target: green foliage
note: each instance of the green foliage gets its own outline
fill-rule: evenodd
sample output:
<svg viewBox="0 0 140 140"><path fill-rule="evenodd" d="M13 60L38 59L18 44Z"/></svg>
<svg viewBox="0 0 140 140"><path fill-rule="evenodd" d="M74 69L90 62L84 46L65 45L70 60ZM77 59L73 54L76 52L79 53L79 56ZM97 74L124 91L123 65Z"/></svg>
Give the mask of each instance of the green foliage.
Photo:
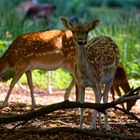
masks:
<svg viewBox="0 0 140 140"><path fill-rule="evenodd" d="M57 70L52 72L51 77L51 85L53 89L66 89L69 85L71 81L71 74L70 76L69 72L66 71L61 69L59 69ZM48 79L48 72L46 72L38 70L34 70L32 74L33 78L34 85L36 85L42 88L46 88L47 87ZM23 83L27 83L26 77L27 76L23 75L20 80Z"/></svg>
<svg viewBox="0 0 140 140"><path fill-rule="evenodd" d="M101 6L105 7L104 6L108 7L112 7L127 8L140 8L140 1L138 0L94 0L96 1L92 0L91 0L91 4L97 6Z"/></svg>
<svg viewBox="0 0 140 140"><path fill-rule="evenodd" d="M24 16L19 15L17 10L16 7L12 7L10 4L11 2L3 0L1 0L0 3L0 18L1 16L0 25L0 39L7 39L6 35L5 35L8 31L11 35L12 33L12 39L16 39L14 38L20 35L28 32L39 31L45 28L45 27L44 23L36 22L35 25L33 21L22 22L24 21L22 21L23 17ZM42 26L39 25L41 24Z"/></svg>
<svg viewBox="0 0 140 140"><path fill-rule="evenodd" d="M120 49L121 58L121 62L124 66L127 72L130 79L136 79L140 78L140 67L139 63L140 59L139 55L140 53L140 28L139 24L140 22L140 18L134 14L135 10L132 8L136 8L140 7L140 3L136 0L124 0L126 1L118 0L95 0L97 1L89 0L82 1L80 0L38 0L43 3L45 2L50 3L56 5L56 12L52 15L50 23L45 23L41 21L34 22L29 20L22 22L23 17L18 14L16 7L22 0L11 1L7 0L0 0L0 18L1 16L0 25L0 56L3 54L11 42L18 36L25 33L43 30L46 29L64 29L59 19L60 16L65 16L69 18L74 15L78 16L79 19L84 22L88 22L94 19L98 18L101 22L99 26L94 31L90 33L90 37L101 35L107 35L113 38L115 42L116 42ZM52 85L54 89L65 89L69 84L71 80L71 77L69 73L61 69L60 69L52 73ZM33 72L33 80L36 85L46 88L47 86L47 82L48 72L43 72L37 70ZM119 9L107 8L110 7L123 7L128 9ZM26 78L24 75L21 79L21 82L26 82Z"/></svg>
<svg viewBox="0 0 140 140"><path fill-rule="evenodd" d="M69 85L71 81L71 77L72 78L69 72L66 71L62 69L58 69L57 71L53 72L52 77L52 82L53 80L52 86L54 89L58 89L56 88L62 89L66 89Z"/></svg>
<svg viewBox="0 0 140 140"><path fill-rule="evenodd" d="M0 40L0 56L3 54L11 43L11 40Z"/></svg>

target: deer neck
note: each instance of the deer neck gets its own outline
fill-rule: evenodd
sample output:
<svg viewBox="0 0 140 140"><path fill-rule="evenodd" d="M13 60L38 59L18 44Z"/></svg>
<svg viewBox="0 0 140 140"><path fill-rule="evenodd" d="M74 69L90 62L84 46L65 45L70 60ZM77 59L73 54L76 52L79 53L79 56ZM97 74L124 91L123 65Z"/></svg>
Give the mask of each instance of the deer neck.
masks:
<svg viewBox="0 0 140 140"><path fill-rule="evenodd" d="M79 46L77 50L77 64L80 70L87 69L88 65L87 67L87 61L86 48L84 47Z"/></svg>
<svg viewBox="0 0 140 140"><path fill-rule="evenodd" d="M87 60L87 54L86 47L84 46L78 46L77 53L77 61L76 66L77 64L77 69L78 73L77 73L79 77L81 82L82 82L82 85L87 86L93 85L92 84L92 80L90 78L90 67Z"/></svg>

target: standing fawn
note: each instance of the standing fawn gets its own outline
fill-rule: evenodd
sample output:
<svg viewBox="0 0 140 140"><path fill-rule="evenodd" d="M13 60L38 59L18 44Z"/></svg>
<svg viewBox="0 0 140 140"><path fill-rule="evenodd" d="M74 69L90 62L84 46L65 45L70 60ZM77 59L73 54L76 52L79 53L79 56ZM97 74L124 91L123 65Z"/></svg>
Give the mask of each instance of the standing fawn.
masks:
<svg viewBox="0 0 140 140"><path fill-rule="evenodd" d="M12 43L4 54L0 59L0 75L1 75L8 70L11 69L15 72L15 74L11 82L7 95L3 104L4 107L8 105L8 100L14 86L20 78L25 72L27 79L31 94L32 104L32 109L36 108L35 107L35 104L32 78L31 71L35 69L47 70L48 71L55 70L61 67L62 67L68 70L75 78L75 65L76 57L75 59L76 53L75 48L75 44L73 41L73 36L70 30L51 30L50 31L46 31L31 33L20 36Z"/></svg>
<svg viewBox="0 0 140 140"><path fill-rule="evenodd" d="M88 87L92 87L95 93L95 97L96 103L100 103L101 101L102 95L103 97L103 102L106 103L108 98L108 93L113 83L114 78L119 61L119 50L117 46L111 38L104 36L94 38L88 42L87 41L88 36L88 32L92 30L99 24L99 20L96 20L88 24L84 24L80 23L74 24L67 19L63 17L61 17L62 23L64 24L65 28L71 30L73 34L73 38L76 46L77 59L76 66L76 71L78 82L75 84L77 84L81 103L85 102L84 101L85 95L85 88ZM94 111L90 128L92 129L96 127L97 111ZM108 130L110 129L108 121L108 113L106 109L105 120L105 129ZM83 117L84 117L83 113L84 109L81 109L80 123L80 127L82 130L83 124ZM102 128L101 119L101 113L98 113L99 117L99 123L101 128ZM103 84L105 84L105 88L103 92L103 94L101 90Z"/></svg>
<svg viewBox="0 0 140 140"><path fill-rule="evenodd" d="M123 95L120 89L120 87L123 91L125 95L126 94L134 88L130 88L130 87L127 77L126 73L124 69L124 66L123 68L120 64L117 68L113 84L111 88L112 99L115 100L115 91L119 97ZM68 88L64 96L64 100L67 100L69 98L70 94L71 91L74 86L75 82L74 79L73 79ZM128 111L132 110L131 109L135 104L137 100L134 100L127 102L126 110ZM76 92L75 90L76 97L76 101L79 101L79 96L77 86L76 87ZM131 94L128 94L128 96L133 96L132 92ZM124 104L122 104L123 109L125 109Z"/></svg>
<svg viewBox="0 0 140 140"><path fill-rule="evenodd" d="M111 92L113 100L115 100L115 91L119 97L122 95L120 88L123 90L124 94L125 94L132 90L134 88L130 88L130 87L127 77L126 73L124 69L120 64L117 68L113 84L111 88ZM64 96L64 100L67 100L69 98L70 94L71 91L74 86L75 82L73 78ZM128 102L127 101L127 105L126 107L127 111L130 111L131 109L135 104L137 100L133 100ZM72 16L70 20L73 23L78 23L79 20L78 17L74 16ZM76 84L76 88L75 92L76 96L76 101L79 101L79 97L77 85ZM128 96L133 96L132 92L131 95L129 92ZM125 109L124 104L122 104L123 109Z"/></svg>

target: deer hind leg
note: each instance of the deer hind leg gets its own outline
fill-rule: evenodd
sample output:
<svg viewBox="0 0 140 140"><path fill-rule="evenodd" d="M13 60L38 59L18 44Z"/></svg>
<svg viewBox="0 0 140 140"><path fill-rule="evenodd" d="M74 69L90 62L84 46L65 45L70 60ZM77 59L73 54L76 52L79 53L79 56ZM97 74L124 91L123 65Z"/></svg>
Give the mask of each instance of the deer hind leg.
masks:
<svg viewBox="0 0 140 140"><path fill-rule="evenodd" d="M97 116L98 114L98 119L100 128L102 129L102 124L101 117L101 113L96 111L95 109L92 116L92 120L90 125L90 129L96 129L96 124ZM95 89L94 87L93 90L95 94L95 103L100 103L102 98L101 88L101 84L97 84Z"/></svg>
<svg viewBox="0 0 140 140"><path fill-rule="evenodd" d="M8 100L12 91L12 90L14 87L14 86L23 74L25 72L26 68L25 66L23 67L24 66L20 67L17 67L15 73L15 75L12 80L10 86L6 97L3 103L3 107L6 107L8 104Z"/></svg>
<svg viewBox="0 0 140 140"><path fill-rule="evenodd" d="M35 108L35 104L36 106L35 102L34 93L33 86L32 75L31 71L27 71L26 74L27 80L30 90L32 103L32 108L34 111Z"/></svg>
<svg viewBox="0 0 140 140"><path fill-rule="evenodd" d="M68 100L68 99L70 95L70 93L75 83L75 80L73 78L72 80L64 95L64 100Z"/></svg>

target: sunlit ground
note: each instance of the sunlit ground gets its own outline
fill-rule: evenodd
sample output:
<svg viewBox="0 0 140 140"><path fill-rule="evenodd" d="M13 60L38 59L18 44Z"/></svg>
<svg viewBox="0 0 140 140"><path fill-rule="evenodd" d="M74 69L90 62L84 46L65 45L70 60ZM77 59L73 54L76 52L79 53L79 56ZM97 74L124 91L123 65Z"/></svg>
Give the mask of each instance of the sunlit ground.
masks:
<svg viewBox="0 0 140 140"><path fill-rule="evenodd" d="M64 101L64 96L65 90L56 90L52 92L54 93L49 94L47 93L47 89L48 88L44 89L38 87L34 87L35 95L34 93L35 97L36 105L47 105L55 103ZM13 90L9 99L9 104L16 103L23 103L29 106L31 105L31 101L30 92L28 86L29 85L20 84L16 84L16 85ZM8 90L9 89L9 85L8 83L4 83L0 82L0 101L1 105L5 98ZM88 102L94 102L94 92L93 94L92 90L88 89L87 91L86 89L86 96L85 101ZM132 111L140 113L140 100L138 100L135 105L132 109ZM70 96L69 100L74 101L75 101L75 90L73 89L70 95ZM113 95L109 94L109 101L112 101L112 96ZM118 98L118 96L115 96L115 98Z"/></svg>

